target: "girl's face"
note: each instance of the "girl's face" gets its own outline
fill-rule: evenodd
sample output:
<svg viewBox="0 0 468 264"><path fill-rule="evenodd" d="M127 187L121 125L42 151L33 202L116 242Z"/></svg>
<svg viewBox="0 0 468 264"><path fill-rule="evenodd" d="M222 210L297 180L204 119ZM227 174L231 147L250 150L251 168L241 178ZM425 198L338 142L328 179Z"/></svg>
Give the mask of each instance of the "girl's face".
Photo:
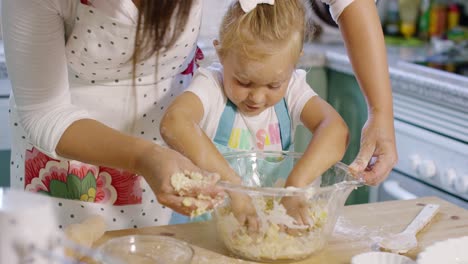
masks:
<svg viewBox="0 0 468 264"><path fill-rule="evenodd" d="M223 81L225 94L237 107L240 112L248 116L254 116L259 114L267 108L275 105L284 97L288 87L289 81L294 70L296 61L292 60L289 49L282 49L281 51L260 61L245 58L245 56L239 56L239 52L231 52L224 57L221 61L224 69L224 77Z"/></svg>

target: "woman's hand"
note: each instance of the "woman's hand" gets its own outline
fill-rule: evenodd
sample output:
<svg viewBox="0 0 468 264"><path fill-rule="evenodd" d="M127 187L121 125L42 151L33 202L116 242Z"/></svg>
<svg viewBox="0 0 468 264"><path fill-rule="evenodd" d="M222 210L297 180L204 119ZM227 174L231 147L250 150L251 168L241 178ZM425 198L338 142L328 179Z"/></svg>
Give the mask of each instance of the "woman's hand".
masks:
<svg viewBox="0 0 468 264"><path fill-rule="evenodd" d="M223 190L215 185L218 180L214 177L209 177L209 173L203 171L192 163L190 160L178 152L170 149L154 145L142 153L136 163L136 171L145 178L155 194L159 203L169 207L179 213L186 215L190 215L193 211L197 209L195 205L187 206L183 205L184 199L188 197L198 199L199 195L214 198L209 203L207 210L213 209L213 203L216 198L223 195ZM192 189L189 193L184 196L179 195L171 184L171 177L176 173L182 173L187 171L192 172L197 172L213 180L205 187Z"/></svg>
<svg viewBox="0 0 468 264"><path fill-rule="evenodd" d="M397 161L397 154L393 118L387 117L385 115L373 114L367 121L362 130L360 150L356 158L349 167L351 171L359 175L362 175L366 183L370 185L376 185L383 181L388 175Z"/></svg>

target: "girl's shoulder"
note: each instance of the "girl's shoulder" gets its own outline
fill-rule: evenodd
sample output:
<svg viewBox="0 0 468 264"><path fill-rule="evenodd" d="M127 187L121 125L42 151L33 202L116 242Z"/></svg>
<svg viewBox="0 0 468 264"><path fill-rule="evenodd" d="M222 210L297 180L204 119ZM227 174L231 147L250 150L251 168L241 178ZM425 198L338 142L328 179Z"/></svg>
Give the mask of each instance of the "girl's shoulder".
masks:
<svg viewBox="0 0 468 264"><path fill-rule="evenodd" d="M223 80L223 68L221 64L219 63L214 63L207 67L201 67L199 68L194 76L194 79L204 79L209 82L214 86L219 87L217 88L222 88Z"/></svg>
<svg viewBox="0 0 468 264"><path fill-rule="evenodd" d="M305 88L309 88L309 84L307 82L307 73L305 70L301 69L296 69L292 74L291 78L288 85L288 89L286 95L287 96L289 94L298 90L301 90Z"/></svg>
<svg viewBox="0 0 468 264"><path fill-rule="evenodd" d="M306 81L307 73L305 70L301 69L295 69L292 75L291 81L299 81L301 82Z"/></svg>
<svg viewBox="0 0 468 264"><path fill-rule="evenodd" d="M197 69L191 82L187 90L199 95L199 97L206 97L206 102L213 102L212 99L216 98L215 101L223 97L224 93L223 92L222 70L222 66L213 63L210 67L201 67Z"/></svg>

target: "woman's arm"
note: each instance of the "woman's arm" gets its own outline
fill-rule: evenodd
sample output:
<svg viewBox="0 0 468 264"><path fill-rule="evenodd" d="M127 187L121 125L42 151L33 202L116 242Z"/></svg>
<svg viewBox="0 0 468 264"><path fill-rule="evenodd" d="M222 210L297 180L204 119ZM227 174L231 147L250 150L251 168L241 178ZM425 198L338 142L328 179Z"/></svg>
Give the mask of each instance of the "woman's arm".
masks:
<svg viewBox="0 0 468 264"><path fill-rule="evenodd" d="M369 115L368 120L362 132L360 153L349 167L359 173L362 173L367 183L376 184L384 180L397 160L393 120L392 94L388 69L385 45L379 17L373 0L355 0L343 10L337 21L341 30L352 66L358 81L367 101ZM375 162L366 170L372 157L376 158Z"/></svg>
<svg viewBox="0 0 468 264"><path fill-rule="evenodd" d="M303 187L310 184L314 180L343 157L348 143L348 129L344 121L336 111L327 103L318 96L313 96L305 105L301 114L301 122L314 134L310 142L302 157L294 167L286 182L286 186Z"/></svg>
<svg viewBox="0 0 468 264"><path fill-rule="evenodd" d="M67 8L66 4L55 0L32 1L26 0L4 0L2 4L3 33L8 74L12 84L12 92L21 127L23 127L31 143L49 156L56 157L55 149L62 134L72 123L80 119L89 118L88 112L75 106L71 102L68 79L67 62L65 50L65 27L63 10Z"/></svg>
<svg viewBox="0 0 468 264"><path fill-rule="evenodd" d="M126 135L104 125L94 120L88 119L84 119L75 122L67 129L61 138L56 151L62 156L93 164L97 164L120 168L137 173L143 176L156 195L159 202L182 214L190 215L192 211L197 209L195 205L188 207L183 205L183 201L184 197L179 196L172 187L171 182L171 176L175 173L187 171L205 173L196 166L188 159L177 152L160 146L149 141ZM206 196L217 197L222 190L214 187L215 182L211 182L212 186L206 188L187 195L192 197L197 198L200 193ZM212 208L213 204L209 200L208 209Z"/></svg>
<svg viewBox="0 0 468 264"><path fill-rule="evenodd" d="M387 58L383 34L374 1L372 0L354 0L342 13L338 19L338 23L344 39L350 60L359 83L366 97L371 113L379 112L383 113L387 113L393 116L392 100L392 94L388 69Z"/></svg>

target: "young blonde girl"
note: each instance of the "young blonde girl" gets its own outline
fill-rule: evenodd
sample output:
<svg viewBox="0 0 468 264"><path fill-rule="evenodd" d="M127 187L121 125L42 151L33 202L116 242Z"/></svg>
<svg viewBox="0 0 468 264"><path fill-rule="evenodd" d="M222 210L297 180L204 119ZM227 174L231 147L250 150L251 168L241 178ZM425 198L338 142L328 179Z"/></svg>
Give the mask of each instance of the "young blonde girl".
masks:
<svg viewBox="0 0 468 264"><path fill-rule="evenodd" d="M237 150L286 150L290 148L296 126L303 123L314 135L303 156L296 164L286 181L286 186L303 187L311 183L328 168L340 160L344 154L347 145L348 131L347 126L337 112L323 100L316 95L306 82L306 71L294 69L301 55L305 36L310 29L308 21L309 12L307 2L303 0L280 0L270 4L245 5L247 1L235 2L230 6L222 21L219 37L214 43L220 63L199 69L188 89L175 100L168 109L161 123L161 134L168 145L182 153L203 169L220 174L223 180L237 183L242 182L223 157L222 152ZM258 224L255 211L247 196L231 195L234 213L241 224L245 224L252 229L256 229ZM300 201L289 198L281 200L289 214L300 224L308 224L306 213L301 208Z"/></svg>

